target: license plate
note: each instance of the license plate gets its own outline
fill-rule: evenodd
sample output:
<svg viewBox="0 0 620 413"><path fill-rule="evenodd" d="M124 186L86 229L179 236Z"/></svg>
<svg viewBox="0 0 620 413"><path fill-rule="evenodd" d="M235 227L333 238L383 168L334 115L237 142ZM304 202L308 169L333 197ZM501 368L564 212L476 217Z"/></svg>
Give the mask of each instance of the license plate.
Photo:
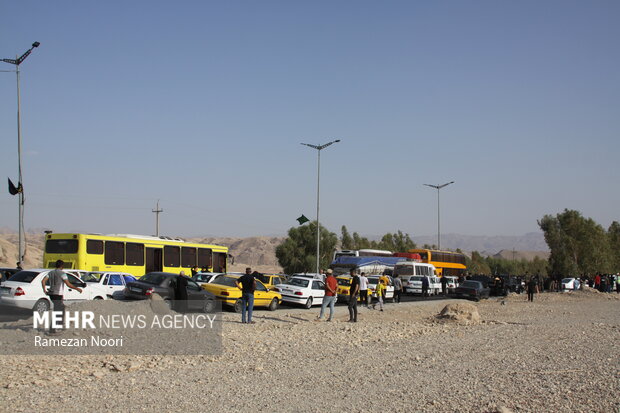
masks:
<svg viewBox="0 0 620 413"><path fill-rule="evenodd" d="M0 289L0 295L9 295L10 293L10 288L4 288Z"/></svg>
<svg viewBox="0 0 620 413"><path fill-rule="evenodd" d="M130 287L129 290L135 292L141 292L143 291L139 288L135 287Z"/></svg>

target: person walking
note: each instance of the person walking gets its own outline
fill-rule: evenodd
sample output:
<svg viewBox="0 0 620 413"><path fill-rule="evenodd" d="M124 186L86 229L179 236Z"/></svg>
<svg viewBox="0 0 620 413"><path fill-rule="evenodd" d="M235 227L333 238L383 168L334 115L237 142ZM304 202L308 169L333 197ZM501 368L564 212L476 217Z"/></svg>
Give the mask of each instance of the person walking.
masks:
<svg viewBox="0 0 620 413"><path fill-rule="evenodd" d="M403 288L402 280L400 278L398 274L396 274L393 279L394 293L394 299L396 303L400 303L401 301L401 296Z"/></svg>
<svg viewBox="0 0 620 413"><path fill-rule="evenodd" d="M64 287L66 286L71 289L74 289L80 293L82 293L82 289L73 285L69 280L68 275L63 271L64 267L64 261L58 259L55 264L55 269L51 271L42 279L41 283L43 291L46 295L48 295L53 305L53 311L61 312L60 319L60 325L64 324L64 314L65 308L64 301ZM50 333L55 333L56 331L50 323ZM46 284L49 278L50 287L48 291Z"/></svg>
<svg viewBox="0 0 620 413"><path fill-rule="evenodd" d="M360 283L360 302L367 308L369 307L368 286L368 278L366 277L364 272L363 271L359 277Z"/></svg>
<svg viewBox="0 0 620 413"><path fill-rule="evenodd" d="M538 284L535 277L531 277L527 284L527 293L529 303L534 301L534 295L537 291Z"/></svg>
<svg viewBox="0 0 620 413"><path fill-rule="evenodd" d="M188 295L187 291L188 281L188 277L186 276L184 271L180 271L179 275L174 281L174 307L175 311L180 312L185 312L187 309L187 305Z"/></svg>
<svg viewBox="0 0 620 413"><path fill-rule="evenodd" d="M375 292L377 296L378 303L380 308L380 311L383 311L384 307L384 302L383 298L386 287L383 280L381 279L380 278L377 284ZM377 304L373 304L373 309L375 309Z"/></svg>
<svg viewBox="0 0 620 413"><path fill-rule="evenodd" d="M255 324L252 320L252 316L254 303L254 293L256 289L256 281L253 275L250 267L247 267L244 275L238 279L236 283L238 288L242 290L241 302L242 308L242 323L248 323ZM247 318L245 317L247 312Z"/></svg>
<svg viewBox="0 0 620 413"><path fill-rule="evenodd" d="M384 286L385 288L383 289L382 296L384 303L387 302L386 298L387 290L387 286L390 285L390 279L385 272L379 277L379 280L383 281Z"/></svg>
<svg viewBox="0 0 620 413"><path fill-rule="evenodd" d="M356 274L355 269L350 271L351 278L351 282L349 294L349 300L348 307L350 319L347 321L352 322L357 322L357 303L359 292L359 278Z"/></svg>
<svg viewBox="0 0 620 413"><path fill-rule="evenodd" d="M320 314L317 320L322 320L325 310L329 304L330 313L327 321L332 321L335 310L334 306L336 301L337 287L338 284L336 279L333 275L333 270L329 268L326 272L325 287L325 294L323 298Z"/></svg>

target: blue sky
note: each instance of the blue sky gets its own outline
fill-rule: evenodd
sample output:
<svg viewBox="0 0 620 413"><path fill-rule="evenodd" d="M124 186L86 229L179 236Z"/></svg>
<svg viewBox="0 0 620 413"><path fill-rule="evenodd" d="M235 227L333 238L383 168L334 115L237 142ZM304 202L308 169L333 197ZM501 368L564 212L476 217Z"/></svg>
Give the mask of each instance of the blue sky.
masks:
<svg viewBox="0 0 620 413"><path fill-rule="evenodd" d="M21 66L23 158L27 228L49 228L58 231L154 234L154 206L160 198L162 234L189 236L205 235L240 236L284 234L300 214L316 217L316 151L299 144L342 140L321 154L321 222L336 233L342 225L367 236L402 230L416 236L436 234L437 192L422 185L457 181L441 191L442 232L475 235L518 235L538 230L537 219L570 207L606 226L618 217L620 169L620 55L620 3L615 1L259 1L48 1L0 2L0 58L11 58L24 52L34 40L42 43ZM15 74L0 72L1 176L17 179ZM17 199L5 193L0 196L0 227L17 228Z"/></svg>

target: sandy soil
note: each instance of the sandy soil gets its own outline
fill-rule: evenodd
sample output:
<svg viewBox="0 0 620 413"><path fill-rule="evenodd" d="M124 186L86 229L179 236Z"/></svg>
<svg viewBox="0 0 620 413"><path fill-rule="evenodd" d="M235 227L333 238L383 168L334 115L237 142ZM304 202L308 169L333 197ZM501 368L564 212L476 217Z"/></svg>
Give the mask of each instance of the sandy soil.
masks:
<svg viewBox="0 0 620 413"><path fill-rule="evenodd" d="M275 312L255 311L255 325L241 324L239 314L223 313L223 354L219 356L76 356L72 357L0 356L0 411L22 412L41 411L265 411L301 412L330 411L547 412L620 412L620 299L615 295L592 292L538 294L534 303L527 303L524 295L472 303L481 317L442 319L437 316L446 304L458 302L453 300L388 304L384 311L361 309L358 323L348 323L347 307L338 305L335 322L315 322L319 309L282 309Z"/></svg>

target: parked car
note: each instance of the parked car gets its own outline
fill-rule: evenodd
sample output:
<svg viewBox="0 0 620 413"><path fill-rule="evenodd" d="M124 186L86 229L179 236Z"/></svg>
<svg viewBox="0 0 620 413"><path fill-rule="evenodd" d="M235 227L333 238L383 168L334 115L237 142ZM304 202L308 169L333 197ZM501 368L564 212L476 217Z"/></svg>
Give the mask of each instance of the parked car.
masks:
<svg viewBox="0 0 620 413"><path fill-rule="evenodd" d="M278 292L282 295L282 301L302 305L307 309L311 308L314 305L321 305L325 294L325 285L319 278L315 278L305 275L293 276L284 284L280 284L277 288Z"/></svg>
<svg viewBox="0 0 620 413"><path fill-rule="evenodd" d="M256 278L261 281L266 288L273 291L277 291L277 287L286 282L287 280L286 276L282 274L261 274Z"/></svg>
<svg viewBox="0 0 620 413"><path fill-rule="evenodd" d="M122 293L128 283L138 280L132 275L127 273L115 272L89 272L81 278L88 284L86 285L94 291L98 291L105 298L113 298Z"/></svg>
<svg viewBox="0 0 620 413"><path fill-rule="evenodd" d="M446 278L447 282L446 287L448 295L449 294L454 294L459 284L458 281L458 277L454 276L443 276Z"/></svg>
<svg viewBox="0 0 620 413"><path fill-rule="evenodd" d="M178 274L161 272L151 272L141 277L139 280L127 283L124 294L127 299L145 299L149 298L154 294L160 295L168 305L172 307L172 303L175 297L174 283L179 276ZM187 279L187 293L188 297L187 304L187 309L206 312L213 312L216 307L215 296L210 292L206 291L193 280Z"/></svg>
<svg viewBox="0 0 620 413"><path fill-rule="evenodd" d="M403 286L405 293L414 294L422 294L422 278L425 276L403 276L402 279ZM441 291L441 285L440 278L436 276L427 276L429 282L428 295L438 295Z"/></svg>
<svg viewBox="0 0 620 413"><path fill-rule="evenodd" d="M562 285L562 289L563 291L570 290L578 290L580 287L580 280L575 278L565 278L561 281Z"/></svg>
<svg viewBox="0 0 620 413"><path fill-rule="evenodd" d="M470 298L479 301L483 298L489 298L490 294L490 289L481 282L473 280L466 280L456 288L455 293L456 297L461 297Z"/></svg>
<svg viewBox="0 0 620 413"><path fill-rule="evenodd" d="M51 306L51 302L48 296L44 293L41 282L44 278L52 270L48 269L31 269L29 270L23 270L12 275L10 279L4 282L0 288L0 304L23 309L32 309L41 312L48 311ZM83 289L82 293L65 286L64 291L64 300L68 305L72 302L95 299L104 299L107 297L102 292L89 287L86 282L76 276L74 270L63 270L68 276L69 282L75 286ZM49 278L46 285L49 285Z"/></svg>
<svg viewBox="0 0 620 413"><path fill-rule="evenodd" d="M375 292L380 276L380 275L367 276L368 282L368 297L377 297ZM391 299L394 300L394 289L393 284L392 277L388 276L389 282L386 288L385 300Z"/></svg>
<svg viewBox="0 0 620 413"><path fill-rule="evenodd" d="M221 274L222 273L206 272L202 272L195 274L192 278L192 280L199 284L201 287L205 284L212 282L217 276Z"/></svg>
<svg viewBox="0 0 620 413"><path fill-rule="evenodd" d="M20 271L22 271L22 269L16 268L0 268L0 284L2 284L2 282L6 281L14 274Z"/></svg>
<svg viewBox="0 0 620 413"><path fill-rule="evenodd" d="M242 307L241 298L241 289L237 286L237 282L240 277L236 275L223 274L218 276L210 283L203 285L204 289L212 294L225 305L232 306L236 312L241 312ZM254 307L267 307L270 311L275 311L282 301L282 297L280 293L275 291L270 291L258 280L256 280L256 289L254 293Z"/></svg>

